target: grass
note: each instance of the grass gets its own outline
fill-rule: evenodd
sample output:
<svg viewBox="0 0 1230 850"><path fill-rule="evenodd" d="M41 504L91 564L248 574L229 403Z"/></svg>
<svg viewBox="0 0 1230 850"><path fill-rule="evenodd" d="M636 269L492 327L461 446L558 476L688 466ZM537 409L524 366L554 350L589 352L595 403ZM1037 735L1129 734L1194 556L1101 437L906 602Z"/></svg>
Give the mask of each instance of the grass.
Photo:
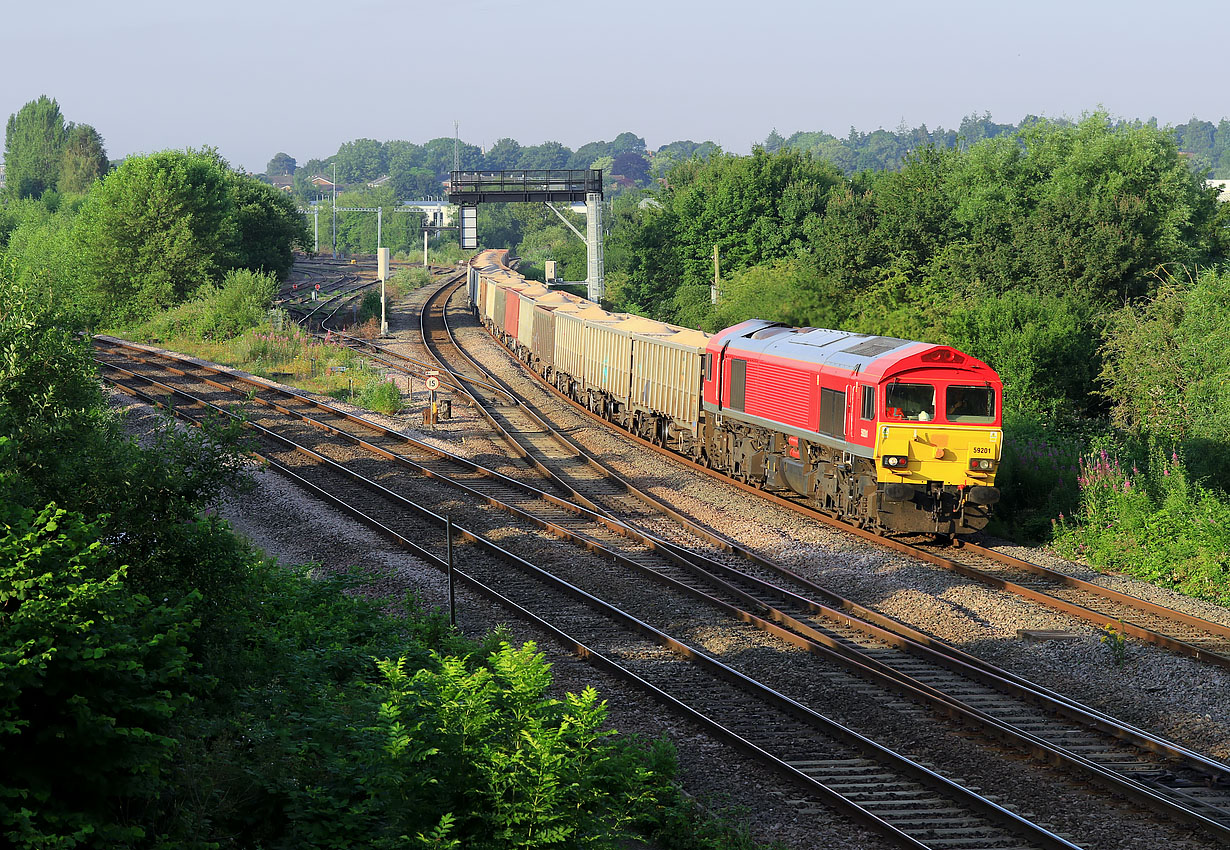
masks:
<svg viewBox="0 0 1230 850"><path fill-rule="evenodd" d="M159 339L157 345L243 370L255 375L291 385L309 392L351 402L385 414L395 414L403 408L401 394L384 373L372 369L366 359L340 344L315 338L295 325L286 330L276 330L271 327L253 328L230 340L220 341L201 340L194 337Z"/></svg>

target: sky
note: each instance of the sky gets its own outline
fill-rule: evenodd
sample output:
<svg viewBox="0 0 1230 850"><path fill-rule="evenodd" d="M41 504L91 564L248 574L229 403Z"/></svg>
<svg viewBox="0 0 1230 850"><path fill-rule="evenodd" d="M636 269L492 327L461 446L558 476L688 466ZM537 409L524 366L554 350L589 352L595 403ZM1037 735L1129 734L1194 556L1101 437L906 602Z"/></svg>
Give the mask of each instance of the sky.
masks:
<svg viewBox="0 0 1230 850"><path fill-rule="evenodd" d="M957 127L965 115L988 113L999 123L1017 123L1026 115L1075 118L1100 108L1122 119L1157 119L1164 125L1229 117L1225 37L1230 33L1230 4L1222 0L1035 0L1012 3L965 0L842 2L791 0L449 0L427 3L416 0L212 0L192 4L167 0L0 0L0 118L43 94L57 99L66 120L93 125L102 135L111 159L172 148L215 146L232 165L259 173L282 150L300 161L331 156L343 142L359 138L420 142L452 134L456 120L461 140L486 147L506 136L528 145L555 140L571 148L631 131L655 148L677 139L714 140L729 152L746 153L771 132L820 131L843 137L851 130Z"/></svg>

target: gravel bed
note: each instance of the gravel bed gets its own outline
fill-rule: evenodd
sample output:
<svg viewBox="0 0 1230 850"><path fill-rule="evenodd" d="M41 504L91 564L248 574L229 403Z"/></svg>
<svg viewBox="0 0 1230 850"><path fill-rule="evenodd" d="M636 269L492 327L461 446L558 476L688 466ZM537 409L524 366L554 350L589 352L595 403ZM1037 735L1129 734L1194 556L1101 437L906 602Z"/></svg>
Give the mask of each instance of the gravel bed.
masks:
<svg viewBox="0 0 1230 850"><path fill-rule="evenodd" d="M680 752L686 789L720 807L730 802L748 815L754 833L763 840L776 840L792 847L872 847L882 843L813 801L800 798L799 791L762 771L682 721L659 718L639 691L603 676L557 648L544 636L462 590L459 594L459 626L470 635L479 636L499 623L507 623L517 640L536 640L555 666L559 692L593 685L611 705L611 723L625 733L672 737ZM825 688L825 713L890 742L923 763L941 764L946 774L976 788L991 789L1034 810L1061 813L1049 819L1056 830L1077 835L1089 847L1147 848L1168 844L1180 850L1208 846L1123 807L1106 813L1072 782L1017 755L1005 754L1003 761L988 760L984 744L935 727L924 710L906 706L904 711L873 707L859 687ZM323 570L335 570L358 564L381 575L366 588L371 594L399 596L411 588L429 608L445 604L447 590L442 575L272 474L255 475L255 489L220 508L238 531L287 563L318 563ZM685 639L717 656L737 655L741 667L774 668L772 680L800 701L812 702L820 688L809 664L800 664L798 651L788 651L760 632L745 628L735 636L729 627L705 624L703 615L700 622L691 619ZM131 404L132 416L139 428L142 407ZM663 612L680 603L662 598Z"/></svg>
<svg viewBox="0 0 1230 850"><path fill-rule="evenodd" d="M516 364L479 329L471 326L458 337L482 362L499 364L499 374L556 421L566 423L572 437L588 451L684 513L840 593L1137 725L1219 758L1230 758L1230 731L1226 675L1218 669L1133 642L1125 666L1115 667L1091 626L869 544L660 458L560 404L521 374ZM576 691L592 683L612 704L612 723L621 730L653 736L669 733L679 746L686 786L694 793L737 801L749 810L756 836L796 847L867 847L881 844L826 810L801 814L815 806L806 802L790 805L798 792L770 777L749 781L738 757L680 721L663 721L638 702L644 697L557 650L528 626L509 623L518 640L536 639L555 664L559 688ZM236 529L285 562L319 562L325 570L359 563L387 577L371 589L381 593L414 588L429 606L442 603L446 593L442 576L271 475L261 475L254 493L223 508ZM922 760L964 759L963 778L984 788L1002 785L1026 796L1031 783L1040 791L1038 810L1053 811L1053 775L1034 775L1037 766L1021 761L1007 781L976 745L963 755L950 734L919 736L919 725L898 729L917 738L914 754ZM425 432L417 416L375 417L394 428L514 475L520 468L501 443L486 436L487 426L468 405L454 403L454 419ZM1099 846L1148 847L1168 843L1180 847L1209 846L1124 817L1124 813L1084 814L1074 802L1069 826ZM1013 548L1011 553L1208 617L1230 621L1229 611L1118 577L1099 576L1045 552ZM461 594L459 626L476 636L508 618L499 610ZM1016 637L1019 628L1067 630L1080 636L1076 640L1034 643ZM425 358L416 330L405 333L405 353ZM723 637L699 635L713 650L732 651ZM399 304L390 320L394 329L415 312ZM850 703L834 702L832 713L851 712ZM883 718L885 729L903 721Z"/></svg>
<svg viewBox="0 0 1230 850"><path fill-rule="evenodd" d="M666 736L677 746L684 789L707 806L746 824L757 839L796 848L830 848L844 850L882 846L884 841L810 799L802 798L797 787L761 770L759 766L684 721L662 716L638 689L603 674L556 645L550 637L532 625L513 619L506 610L459 586L456 596L458 628L475 639L503 624L518 642L534 640L553 666L555 695L595 687L608 705L610 725L624 734L650 739ZM312 564L325 573L359 567L379 576L362 589L371 596L398 597L412 591L426 609L447 608L447 580L441 573L320 500L313 498L274 473L253 473L253 490L225 501L218 509L237 532L285 564ZM117 391L110 391L112 403L125 411L130 430L138 434L147 431L158 415L150 408Z"/></svg>
<svg viewBox="0 0 1230 850"><path fill-rule="evenodd" d="M596 423L550 395L472 319L455 330L460 344L567 432L586 451L682 513L847 598L899 620L1045 686L1209 756L1230 762L1230 671L1138 642L1129 641L1126 663L1119 667L1091 624L864 541L677 464ZM1138 597L1230 625L1230 609L1122 576L1104 575L1058 557L1047 549L1002 545L1006 552ZM1018 629L1063 631L1076 635L1072 640L1034 641L1018 637ZM465 322L463 311L452 315Z"/></svg>

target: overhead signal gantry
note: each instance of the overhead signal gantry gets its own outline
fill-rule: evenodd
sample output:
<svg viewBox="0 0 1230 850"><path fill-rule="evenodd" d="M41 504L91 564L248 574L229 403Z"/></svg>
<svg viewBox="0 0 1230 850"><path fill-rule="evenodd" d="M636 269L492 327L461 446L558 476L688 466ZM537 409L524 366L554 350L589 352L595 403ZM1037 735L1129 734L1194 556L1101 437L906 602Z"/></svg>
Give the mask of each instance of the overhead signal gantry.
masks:
<svg viewBox="0 0 1230 850"><path fill-rule="evenodd" d="M477 249L477 205L481 203L544 202L580 236L578 232L551 203L584 203L586 207L587 233L583 238L587 248L587 293L590 300L601 301L605 291L601 214L603 195L603 169L555 169L551 170L511 170L451 171L448 196L449 202L460 207L460 227L461 247L468 250Z"/></svg>

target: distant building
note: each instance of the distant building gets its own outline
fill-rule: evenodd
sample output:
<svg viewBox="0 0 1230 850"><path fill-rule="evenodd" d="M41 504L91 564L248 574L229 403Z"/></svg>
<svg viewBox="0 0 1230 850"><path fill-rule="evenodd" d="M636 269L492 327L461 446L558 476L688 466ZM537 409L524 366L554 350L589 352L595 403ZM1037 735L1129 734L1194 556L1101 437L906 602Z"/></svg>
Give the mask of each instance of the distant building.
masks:
<svg viewBox="0 0 1230 850"><path fill-rule="evenodd" d="M456 212L456 207L443 200L435 201L430 200L426 201L407 201L402 208L410 208L422 211L425 216L425 224L430 227L447 227L452 226Z"/></svg>
<svg viewBox="0 0 1230 850"><path fill-rule="evenodd" d="M5 180L5 170L3 164L0 164L0 189L4 189L6 185Z"/></svg>
<svg viewBox="0 0 1230 850"><path fill-rule="evenodd" d="M289 175L277 175L273 176L265 175L264 180L281 191L288 193L293 193L293 176Z"/></svg>
<svg viewBox="0 0 1230 850"><path fill-rule="evenodd" d="M1206 180L1206 186L1218 189L1218 200L1224 202L1230 202L1230 180L1222 179Z"/></svg>
<svg viewBox="0 0 1230 850"><path fill-rule="evenodd" d="M313 176L311 179L311 183L319 188L331 190L334 188L334 184L327 179L321 176Z"/></svg>
<svg viewBox="0 0 1230 850"><path fill-rule="evenodd" d="M391 179L387 174L365 184L370 188L378 188L387 185Z"/></svg>

